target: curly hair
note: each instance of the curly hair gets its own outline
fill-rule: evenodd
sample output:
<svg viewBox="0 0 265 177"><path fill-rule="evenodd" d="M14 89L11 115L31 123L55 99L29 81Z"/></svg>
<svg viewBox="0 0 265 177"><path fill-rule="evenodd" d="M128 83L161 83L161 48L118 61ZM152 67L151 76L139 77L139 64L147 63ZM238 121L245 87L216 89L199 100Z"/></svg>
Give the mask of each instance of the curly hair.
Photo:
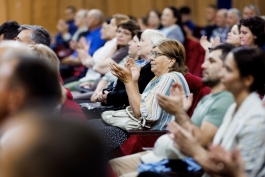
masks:
<svg viewBox="0 0 265 177"><path fill-rule="evenodd" d="M252 17L251 17L243 19L240 20L240 26L244 26L249 28L249 29L256 38L255 40L254 38L254 43L259 46L263 45L265 42L265 20L258 16L254 16Z"/></svg>

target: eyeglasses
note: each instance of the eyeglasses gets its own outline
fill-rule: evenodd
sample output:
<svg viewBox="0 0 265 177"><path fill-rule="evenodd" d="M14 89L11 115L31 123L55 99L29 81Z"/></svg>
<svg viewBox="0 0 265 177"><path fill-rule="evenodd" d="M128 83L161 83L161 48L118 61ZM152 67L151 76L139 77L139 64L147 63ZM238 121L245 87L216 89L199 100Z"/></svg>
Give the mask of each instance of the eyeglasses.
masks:
<svg viewBox="0 0 265 177"><path fill-rule="evenodd" d="M125 35L130 36L132 34L129 32L118 29L116 31L117 33L121 33Z"/></svg>
<svg viewBox="0 0 265 177"><path fill-rule="evenodd" d="M167 56L165 54L157 52L158 51L151 51L151 56L154 56L152 57L157 58L157 56L161 56L162 55Z"/></svg>

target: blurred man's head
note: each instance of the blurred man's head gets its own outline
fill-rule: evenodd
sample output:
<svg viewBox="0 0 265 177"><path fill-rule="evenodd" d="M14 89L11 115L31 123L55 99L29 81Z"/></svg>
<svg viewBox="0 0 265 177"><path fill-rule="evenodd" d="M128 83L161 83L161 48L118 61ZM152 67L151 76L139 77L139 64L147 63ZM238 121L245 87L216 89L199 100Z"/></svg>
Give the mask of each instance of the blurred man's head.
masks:
<svg viewBox="0 0 265 177"><path fill-rule="evenodd" d="M16 21L8 21L4 23L0 26L0 40L14 40L15 36L16 38L19 32L18 31L18 30L20 26Z"/></svg>
<svg viewBox="0 0 265 177"><path fill-rule="evenodd" d="M97 132L95 131L87 124L71 120L41 116L34 116L25 113L21 116L30 116L30 118L24 118L23 121L18 120L4 132L1 143L0 170L0 175L7 177L59 177L105 177L107 172L106 171L107 155L105 152L105 148Z"/></svg>
<svg viewBox="0 0 265 177"><path fill-rule="evenodd" d="M93 9L88 11L86 19L87 25L90 31L91 30L95 29L101 26L104 20L104 18L103 14L100 10L96 9Z"/></svg>
<svg viewBox="0 0 265 177"><path fill-rule="evenodd" d="M59 103L62 95L57 70L56 72L55 67L51 66L48 62L40 58L33 54L31 50L27 47L23 45L16 42L4 42L0 44L0 93L1 100L0 105L0 123L6 119L6 117L22 109L29 107L34 107L40 105L47 105L47 109L50 109L51 112ZM9 46L13 44L13 47Z"/></svg>
<svg viewBox="0 0 265 177"><path fill-rule="evenodd" d="M226 56L235 46L231 44L221 44L217 46L213 48L212 48L210 53L205 61L202 65L203 73L203 77L202 82L208 86L212 88L219 84L220 82L220 78L219 73L223 67L223 63Z"/></svg>
<svg viewBox="0 0 265 177"><path fill-rule="evenodd" d="M245 6L243 10L243 18L246 18L255 16L259 16L260 14L258 7L254 5L250 4L246 6Z"/></svg>
<svg viewBox="0 0 265 177"><path fill-rule="evenodd" d="M65 19L66 21L70 21L74 20L75 15L76 11L76 8L73 6L70 6L66 7L66 8L64 12Z"/></svg>
<svg viewBox="0 0 265 177"><path fill-rule="evenodd" d="M211 23L215 22L216 18L216 14L217 10L218 10L216 5L208 5L206 9L206 19L207 23Z"/></svg>
<svg viewBox="0 0 265 177"><path fill-rule="evenodd" d="M18 28L19 33L16 38L16 41L19 41L28 44L41 44L45 45L49 47L51 42L51 37L48 31L42 27L41 26L33 25L21 25L19 29Z"/></svg>
<svg viewBox="0 0 265 177"><path fill-rule="evenodd" d="M184 6L180 8L180 13L182 22L184 23L190 20L191 20L191 10L188 6Z"/></svg>
<svg viewBox="0 0 265 177"><path fill-rule="evenodd" d="M226 25L227 11L227 9L221 9L217 11L216 20L216 25L219 27L225 27Z"/></svg>
<svg viewBox="0 0 265 177"><path fill-rule="evenodd" d="M242 17L241 14L239 10L235 8L232 8L228 10L227 15L227 24L229 28L232 28L236 23L237 25Z"/></svg>
<svg viewBox="0 0 265 177"><path fill-rule="evenodd" d="M74 20L75 18L75 26L79 27L77 28L84 27L86 26L86 20L87 12L89 11L82 9L80 10L76 13Z"/></svg>

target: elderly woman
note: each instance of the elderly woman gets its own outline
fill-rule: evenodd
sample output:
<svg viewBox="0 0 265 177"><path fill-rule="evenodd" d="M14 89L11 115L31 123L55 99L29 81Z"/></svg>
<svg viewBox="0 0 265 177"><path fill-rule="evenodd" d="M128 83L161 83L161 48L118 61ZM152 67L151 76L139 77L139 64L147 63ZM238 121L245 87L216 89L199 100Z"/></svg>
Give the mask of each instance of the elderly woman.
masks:
<svg viewBox="0 0 265 177"><path fill-rule="evenodd" d="M166 38L157 30L147 30L142 33L140 41L137 45L138 45L138 54L143 62L141 63L142 67L140 72L140 76L138 80L138 85L137 83L139 93L142 93L151 79L154 77L154 73L151 70L151 66L150 62L151 52L154 44L161 40ZM110 150L114 149L118 147L127 139L127 135L124 131L117 127L111 126L106 125L101 119L96 119L94 120L90 120L89 123L94 125L98 128L100 133L104 136ZM115 88L110 92L106 92L102 93L102 91L98 92L99 94L91 98L92 101L106 101L108 104L113 105L117 108L124 104L129 105L128 93L122 80L117 80ZM100 88L95 89L100 91ZM98 84L98 88L99 86L102 84ZM102 89L107 85L105 85ZM118 94L121 93L123 94Z"/></svg>
<svg viewBox="0 0 265 177"><path fill-rule="evenodd" d="M185 65L185 50L182 44L175 40L171 40L165 39L155 44L151 52L150 65L151 63L151 71L156 75L149 83L146 87L144 91L141 95L139 94L138 83L139 74L140 68L136 66L135 62L132 60L127 60L126 64L126 68L121 67L114 63L110 63L111 72L121 80L124 82L127 93L132 110L135 117L139 119L141 118L153 122L151 129L154 130L166 130L168 122L174 121L174 116L167 113L157 104L156 94L159 93L166 95L169 95L171 85L176 82L180 83L183 87L187 98L189 95L189 89L185 79L183 75L185 75L187 71L187 67Z"/></svg>
<svg viewBox="0 0 265 177"><path fill-rule="evenodd" d="M142 93L149 82L154 76L153 72L151 72L151 68L150 61L149 59L151 54L150 52L154 44L160 40L165 38L159 31L155 30L147 30L142 33L142 35L138 36L134 36L133 40L130 42L129 53L130 58L134 58L134 61L136 58L134 57L141 58L135 62L141 66L140 76L138 82L139 89L139 93ZM98 93L96 92L97 96L92 97L90 101L94 101L106 102L108 106L109 105L121 106L124 105L128 106L129 104L128 96L127 95L124 84L121 80L118 80L111 84L111 87L106 88L103 95L102 88ZM140 41L138 40L139 36L140 36ZM121 99L117 99L118 96ZM127 56L125 59L128 58Z"/></svg>

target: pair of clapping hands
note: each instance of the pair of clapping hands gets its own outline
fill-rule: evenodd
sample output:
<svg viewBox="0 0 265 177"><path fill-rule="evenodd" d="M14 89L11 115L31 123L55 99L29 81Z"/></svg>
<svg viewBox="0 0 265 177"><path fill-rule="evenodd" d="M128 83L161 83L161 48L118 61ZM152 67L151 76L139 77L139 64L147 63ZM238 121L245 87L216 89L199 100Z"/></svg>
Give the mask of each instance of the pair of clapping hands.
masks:
<svg viewBox="0 0 265 177"><path fill-rule="evenodd" d="M113 62L109 64L110 69L111 73L115 76L125 84L131 82L138 82L140 75L141 66L137 66L134 59L130 58L127 58L125 63L124 65L125 67L120 66L117 64Z"/></svg>
<svg viewBox="0 0 265 177"><path fill-rule="evenodd" d="M208 149L209 157L207 160L207 169L203 169L212 176L220 177L221 176L225 177L229 176L234 177L238 177L240 176L245 177L246 175L244 171L244 167L242 158L238 149L236 149L231 152L224 149L219 145L210 145ZM186 129L185 129L176 122L175 121L168 123L168 127L169 135L173 140L177 148L184 154L191 157L195 157L199 152L198 150L202 147L198 141L193 130L193 128L190 122L187 122ZM187 99L182 86L178 83L174 83L170 90L170 95L166 96L161 94L157 94L158 103L164 110L173 115L178 116L183 110L187 111L190 107L192 103L193 95L191 94Z"/></svg>

